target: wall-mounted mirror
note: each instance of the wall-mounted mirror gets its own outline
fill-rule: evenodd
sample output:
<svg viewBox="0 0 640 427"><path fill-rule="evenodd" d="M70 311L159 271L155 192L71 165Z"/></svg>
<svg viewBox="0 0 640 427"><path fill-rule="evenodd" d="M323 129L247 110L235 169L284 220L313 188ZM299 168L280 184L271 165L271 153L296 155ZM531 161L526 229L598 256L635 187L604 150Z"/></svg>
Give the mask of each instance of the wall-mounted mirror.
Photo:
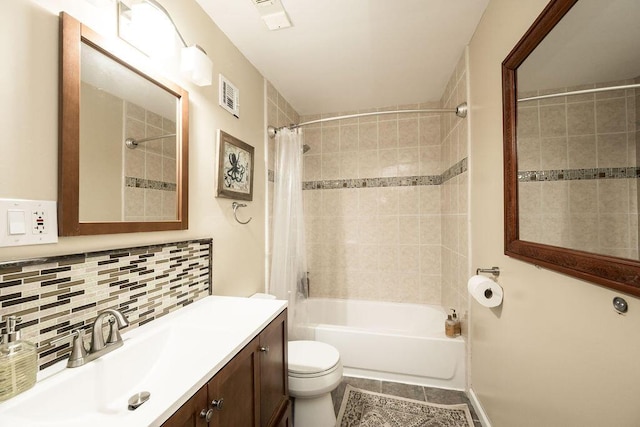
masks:
<svg viewBox="0 0 640 427"><path fill-rule="evenodd" d="M640 295L640 278L638 214L638 180L640 176L638 123L640 118L640 25L640 3L636 0L552 0L503 63L503 93L505 176L505 251L507 255L635 295Z"/></svg>
<svg viewBox="0 0 640 427"><path fill-rule="evenodd" d="M187 229L188 225L188 93L153 70L146 57L121 40L104 38L65 13L61 13L61 31L59 199L59 233L64 236Z"/></svg>

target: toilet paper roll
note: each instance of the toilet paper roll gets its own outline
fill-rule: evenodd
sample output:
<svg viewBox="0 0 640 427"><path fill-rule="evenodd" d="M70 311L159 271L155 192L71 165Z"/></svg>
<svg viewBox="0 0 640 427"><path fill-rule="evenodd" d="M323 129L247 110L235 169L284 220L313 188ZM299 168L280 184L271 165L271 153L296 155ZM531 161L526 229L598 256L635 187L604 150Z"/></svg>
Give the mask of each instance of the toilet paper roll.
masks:
<svg viewBox="0 0 640 427"><path fill-rule="evenodd" d="M468 291L476 301L482 305L490 308L499 306L502 302L503 296L503 289L493 280L485 276L475 275L470 278L468 282Z"/></svg>

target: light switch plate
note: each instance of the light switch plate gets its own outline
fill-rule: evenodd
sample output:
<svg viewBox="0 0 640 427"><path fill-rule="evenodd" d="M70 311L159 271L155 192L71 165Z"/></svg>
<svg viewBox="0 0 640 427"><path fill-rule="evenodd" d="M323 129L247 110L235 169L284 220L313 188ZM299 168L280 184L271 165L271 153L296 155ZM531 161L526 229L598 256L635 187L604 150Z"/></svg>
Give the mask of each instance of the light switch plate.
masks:
<svg viewBox="0 0 640 427"><path fill-rule="evenodd" d="M57 216L56 201L23 200L19 199L0 199L0 247L58 243Z"/></svg>

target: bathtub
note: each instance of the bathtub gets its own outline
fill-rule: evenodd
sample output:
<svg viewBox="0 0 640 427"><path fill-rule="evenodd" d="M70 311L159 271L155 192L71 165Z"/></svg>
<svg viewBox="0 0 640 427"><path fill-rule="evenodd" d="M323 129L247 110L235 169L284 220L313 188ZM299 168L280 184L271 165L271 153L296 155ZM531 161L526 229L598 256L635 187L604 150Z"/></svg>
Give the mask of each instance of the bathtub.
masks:
<svg viewBox="0 0 640 427"><path fill-rule="evenodd" d="M303 303L307 318L307 336L334 346L340 353L345 375L458 390L466 389L465 342L463 338L447 338L444 333L445 311L440 306L370 301L311 298Z"/></svg>

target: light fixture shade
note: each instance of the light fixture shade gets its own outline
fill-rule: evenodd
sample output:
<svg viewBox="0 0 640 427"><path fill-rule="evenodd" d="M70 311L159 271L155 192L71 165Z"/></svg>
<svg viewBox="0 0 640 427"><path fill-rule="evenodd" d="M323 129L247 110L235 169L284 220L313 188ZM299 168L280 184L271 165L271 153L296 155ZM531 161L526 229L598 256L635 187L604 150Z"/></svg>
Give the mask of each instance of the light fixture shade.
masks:
<svg viewBox="0 0 640 427"><path fill-rule="evenodd" d="M201 48L195 45L182 48L181 57L181 73L191 80L195 84L199 86L207 86L212 84L213 66L212 62Z"/></svg>

